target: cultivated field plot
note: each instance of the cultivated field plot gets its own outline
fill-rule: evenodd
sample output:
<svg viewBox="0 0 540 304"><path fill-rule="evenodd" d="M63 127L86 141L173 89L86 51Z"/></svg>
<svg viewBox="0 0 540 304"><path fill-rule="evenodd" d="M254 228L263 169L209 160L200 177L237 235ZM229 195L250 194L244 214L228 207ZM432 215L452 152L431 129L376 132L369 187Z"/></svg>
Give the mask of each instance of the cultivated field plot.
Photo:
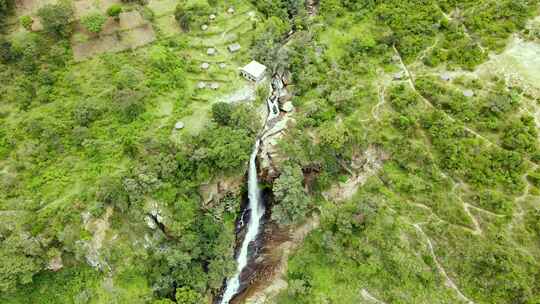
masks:
<svg viewBox="0 0 540 304"><path fill-rule="evenodd" d="M183 131L192 134L197 134L206 125L210 122L209 112L213 103L220 101L228 102L245 100L254 98L255 94L254 84L248 82L239 75L238 69L252 60L250 55L249 48L253 23L258 21L256 14L249 6L238 4L234 13L227 13L228 7L223 5L215 10L216 19L207 21L208 29L195 28L188 32L183 33L172 15L163 15L155 20L155 24L161 34L173 37L185 38L189 46L179 55L186 58L189 66L187 75L188 85L193 93L187 109L185 113L190 113L182 119L186 126L182 132L173 132L173 137L179 136ZM154 8L157 16L161 13L168 14L163 3L168 1L151 1L148 6ZM229 52L228 46L237 42L241 47L239 51ZM215 53L209 54L208 49L213 49ZM228 98L232 96L242 96L238 98Z"/></svg>
<svg viewBox="0 0 540 304"><path fill-rule="evenodd" d="M77 27L77 32L72 39L72 45L74 58L77 62L93 56L106 52L117 52L137 48L152 42L157 38L151 24L144 20L141 16L139 12L135 11L130 12L122 13L121 12L119 22L109 19L103 28L103 32L99 35L91 34L79 25Z"/></svg>

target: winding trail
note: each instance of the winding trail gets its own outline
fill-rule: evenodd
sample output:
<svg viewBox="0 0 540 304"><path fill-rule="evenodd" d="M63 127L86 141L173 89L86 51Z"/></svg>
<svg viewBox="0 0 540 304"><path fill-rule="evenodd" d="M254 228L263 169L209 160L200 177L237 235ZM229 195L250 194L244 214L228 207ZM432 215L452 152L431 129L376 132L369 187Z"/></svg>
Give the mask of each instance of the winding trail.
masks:
<svg viewBox="0 0 540 304"><path fill-rule="evenodd" d="M407 81L415 93L424 101L426 105L433 109L437 109L433 104L418 91L414 83L414 77L408 68L404 63L401 55L397 49L394 44L393 49L396 55L399 59L400 64L402 68L406 73L408 77ZM463 122L459 125L468 132L485 141L488 146L496 146L502 149L501 147L477 132L467 126ZM444 116L452 122L456 122L457 120L444 111L441 110Z"/></svg>
<svg viewBox="0 0 540 304"><path fill-rule="evenodd" d="M438 270L445 279L446 286L454 290L459 298L465 302L469 304L473 304L475 303L464 295L453 281L448 275L438 260L434 250L434 246L429 238L422 229L418 223L412 224L412 226L425 238L427 242L428 248Z"/></svg>
<svg viewBox="0 0 540 304"><path fill-rule="evenodd" d="M376 304L386 304L386 303L380 300L379 300L369 293L366 289L362 289L360 293L363 298L367 300Z"/></svg>

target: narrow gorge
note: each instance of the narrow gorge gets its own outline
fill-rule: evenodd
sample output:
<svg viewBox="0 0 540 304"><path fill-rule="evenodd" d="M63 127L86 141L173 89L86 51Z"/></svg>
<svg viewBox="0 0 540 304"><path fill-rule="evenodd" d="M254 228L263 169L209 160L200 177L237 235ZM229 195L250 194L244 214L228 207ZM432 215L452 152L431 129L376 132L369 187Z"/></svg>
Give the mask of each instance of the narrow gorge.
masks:
<svg viewBox="0 0 540 304"><path fill-rule="evenodd" d="M242 283L243 273L248 265L254 262L259 248L255 248L260 245L256 241L263 227L264 223L263 219L266 209L265 203L262 197L258 179L259 173L257 165L257 158L259 154L264 140L277 133L274 129L279 121L284 120L280 115L279 97L286 95L285 90L285 86L281 76L276 74L272 78L269 97L266 99L267 113L266 119L261 132L257 137L250 157L248 167L248 203L245 208L240 214L241 218L240 225L244 224L245 234L241 244L236 253L236 260L237 266L235 274L231 277L227 279L221 299L218 303L227 304L239 293L243 290L244 281ZM247 223L241 223L247 211L248 217Z"/></svg>

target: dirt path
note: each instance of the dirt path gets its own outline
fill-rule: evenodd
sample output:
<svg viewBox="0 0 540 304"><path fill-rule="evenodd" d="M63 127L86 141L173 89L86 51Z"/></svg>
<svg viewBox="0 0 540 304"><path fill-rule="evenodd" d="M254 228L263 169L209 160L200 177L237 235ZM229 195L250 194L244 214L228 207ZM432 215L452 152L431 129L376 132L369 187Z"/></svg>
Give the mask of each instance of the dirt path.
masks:
<svg viewBox="0 0 540 304"><path fill-rule="evenodd" d="M308 15L312 17L317 15L318 11L318 0L306 0L306 7L308 14Z"/></svg>
<svg viewBox="0 0 540 304"><path fill-rule="evenodd" d="M372 303L379 304L386 304L386 303L380 300L379 300L370 294L366 289L362 289L360 293L363 298L368 301Z"/></svg>
<svg viewBox="0 0 540 304"><path fill-rule="evenodd" d="M438 270L445 279L445 285L450 288L454 290L459 298L465 302L469 304L473 304L475 303L464 295L453 281L448 275L438 260L434 250L433 244L429 238L425 233L420 226L421 225L417 223L411 225L425 238L427 242L428 248Z"/></svg>
<svg viewBox="0 0 540 304"><path fill-rule="evenodd" d="M379 88L379 101L372 109L372 116L375 121L380 121L379 114L379 109L385 102L385 95L386 87L384 84L383 86Z"/></svg>
<svg viewBox="0 0 540 304"><path fill-rule="evenodd" d="M414 79L413 75L404 63L400 53L394 45L393 49L396 55L399 59L400 64L403 70L404 70L408 77L407 81L415 93L424 101L427 106L431 108L436 109L436 107L416 89L416 87L414 83ZM494 143L490 140L470 128L463 123L460 125L468 132L485 141L489 146L493 145L498 147L502 149L501 147ZM448 119L452 122L456 122L457 120L444 111L441 111L446 117Z"/></svg>

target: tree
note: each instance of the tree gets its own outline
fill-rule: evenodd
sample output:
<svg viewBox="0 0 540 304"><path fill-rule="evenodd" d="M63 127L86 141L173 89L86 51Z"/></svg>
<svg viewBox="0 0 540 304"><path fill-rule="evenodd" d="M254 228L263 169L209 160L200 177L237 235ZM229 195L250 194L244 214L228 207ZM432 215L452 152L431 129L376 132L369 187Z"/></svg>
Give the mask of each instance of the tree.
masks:
<svg viewBox="0 0 540 304"><path fill-rule="evenodd" d="M83 17L81 20L82 25L89 31L93 33L98 33L102 31L103 26L107 19L105 16L98 12L95 12Z"/></svg>
<svg viewBox="0 0 540 304"><path fill-rule="evenodd" d="M0 0L0 23L1 25L4 21L4 16L9 12L13 5L14 1L12 0Z"/></svg>
<svg viewBox="0 0 540 304"><path fill-rule="evenodd" d="M233 107L231 104L223 102L217 102L212 105L212 114L213 120L217 123L221 125L228 125L231 119L231 118L233 111Z"/></svg>
<svg viewBox="0 0 540 304"><path fill-rule="evenodd" d="M280 224L285 225L293 224L304 218L308 210L309 199L303 188L303 174L301 168L296 164L289 163L285 165L280 176L274 183L273 189L276 200L278 203L272 208L272 219Z"/></svg>
<svg viewBox="0 0 540 304"><path fill-rule="evenodd" d="M66 38L71 34L72 30L70 22L73 14L73 11L70 5L66 3L61 3L59 4L48 4L42 7L38 11L38 16L40 17L45 31L51 34L60 38Z"/></svg>
<svg viewBox="0 0 540 304"><path fill-rule="evenodd" d="M176 288L176 294L175 296L178 304L198 304L202 302L202 296L197 292L187 287Z"/></svg>
<svg viewBox="0 0 540 304"><path fill-rule="evenodd" d="M114 18L117 22L119 19L119 15L122 11L122 7L121 6L117 4L112 4L107 10L107 15Z"/></svg>
<svg viewBox="0 0 540 304"><path fill-rule="evenodd" d="M210 7L207 1L200 1L196 2L187 3L181 3L176 6L175 13L175 18L179 23L181 28L185 31L189 31L194 22L201 18L205 18L210 12Z"/></svg>

